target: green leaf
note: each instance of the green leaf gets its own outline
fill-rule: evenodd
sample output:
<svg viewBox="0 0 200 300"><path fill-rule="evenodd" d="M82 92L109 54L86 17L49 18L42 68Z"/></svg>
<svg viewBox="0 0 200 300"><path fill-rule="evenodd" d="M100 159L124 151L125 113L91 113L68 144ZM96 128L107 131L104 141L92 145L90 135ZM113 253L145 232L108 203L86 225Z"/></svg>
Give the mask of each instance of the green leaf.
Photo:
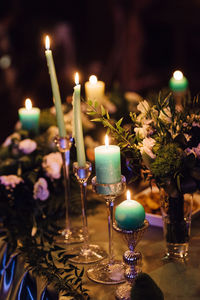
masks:
<svg viewBox="0 0 200 300"><path fill-rule="evenodd" d="M96 119L93 119L90 121L95 122L102 122L102 119L98 118L94 118Z"/></svg>
<svg viewBox="0 0 200 300"><path fill-rule="evenodd" d="M87 114L93 116L91 115L96 115L96 112L94 111L87 111Z"/></svg>
<svg viewBox="0 0 200 300"><path fill-rule="evenodd" d="M101 112L102 116L106 115L106 112L104 107L103 106L102 104L101 106Z"/></svg>
<svg viewBox="0 0 200 300"><path fill-rule="evenodd" d="M117 120L116 127L119 128L120 127L123 120L123 116L118 122Z"/></svg>

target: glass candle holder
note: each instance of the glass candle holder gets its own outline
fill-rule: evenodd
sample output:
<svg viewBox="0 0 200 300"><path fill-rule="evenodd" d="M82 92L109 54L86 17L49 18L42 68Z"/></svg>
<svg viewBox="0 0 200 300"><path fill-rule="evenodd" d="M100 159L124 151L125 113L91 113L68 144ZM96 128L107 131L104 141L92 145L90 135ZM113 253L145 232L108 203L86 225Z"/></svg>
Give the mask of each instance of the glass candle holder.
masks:
<svg viewBox="0 0 200 300"><path fill-rule="evenodd" d="M86 196L87 188L87 182L92 170L92 166L90 162L86 162L86 163L85 167L79 167L78 162L74 162L73 165L73 171L75 175L80 186L81 196L82 212L83 230L83 237L84 239L83 246L78 248L73 248L71 252L71 254L75 254L75 257L71 258L70 259L71 262L84 264L93 263L101 260L107 256L107 253L102 248L97 245L90 244L89 241L88 225L87 220L86 208L87 200Z"/></svg>
<svg viewBox="0 0 200 300"><path fill-rule="evenodd" d="M96 175L92 180L93 190L104 198L106 203L108 216L108 221L109 251L108 260L99 263L92 267L87 270L87 274L90 279L96 282L106 284L115 284L124 282L124 266L122 261L115 260L114 256L113 247L113 232L112 228L113 224L113 212L114 200L124 192L126 187L126 179L122 174L121 181L113 184L99 184L96 180Z"/></svg>
<svg viewBox="0 0 200 300"><path fill-rule="evenodd" d="M83 236L82 229L77 227L71 228L69 214L70 189L69 169L70 163L70 150L73 142L73 138L71 137L57 137L59 136L55 137L54 141L62 157L63 165L64 189L65 207L66 211L65 216L65 228L60 231L59 230L59 235L55 237L55 242L61 244L72 244L79 243L83 242Z"/></svg>

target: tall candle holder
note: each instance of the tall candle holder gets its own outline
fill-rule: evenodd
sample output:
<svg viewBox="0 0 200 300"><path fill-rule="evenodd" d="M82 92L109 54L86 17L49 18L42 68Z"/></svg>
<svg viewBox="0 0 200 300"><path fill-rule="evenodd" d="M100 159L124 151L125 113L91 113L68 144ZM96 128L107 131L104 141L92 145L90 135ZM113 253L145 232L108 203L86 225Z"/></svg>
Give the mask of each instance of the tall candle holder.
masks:
<svg viewBox="0 0 200 300"><path fill-rule="evenodd" d="M121 283L125 281L124 276L124 266L122 261L115 260L114 256L113 247L113 232L112 228L113 224L113 212L114 200L124 192L126 187L126 179L122 174L121 181L113 184L99 184L96 180L96 176L92 179L92 183L93 189L96 193L100 195L105 199L107 208L108 216L108 224L109 246L109 253L108 260L97 264L87 270L87 274L90 279L96 282L106 284L114 284Z"/></svg>
<svg viewBox="0 0 200 300"><path fill-rule="evenodd" d="M71 137L57 137L59 136L55 137L54 141L57 147L61 154L63 163L63 167L64 187L65 207L66 211L65 218L65 228L60 231L59 230L59 234L55 239L57 243L72 244L79 243L83 242L83 234L81 228L76 227L72 228L71 229L70 223L69 212L70 190L69 170L70 162L70 150L73 142L73 138Z"/></svg>
<svg viewBox="0 0 200 300"><path fill-rule="evenodd" d="M142 238L144 233L148 227L150 223L146 220L144 220L144 222L143 226L135 230L126 230L119 228L114 222L113 226L114 230L121 234L123 238L123 239L128 245L129 250L128 250L124 253L123 258L125 265L125 270L124 275L126 282L116 288L116 299L121 300L131 300L130 295L132 286L134 281L136 277L142 270L141 266L142 264L142 256L140 252L135 251L135 249L138 243Z"/></svg>
<svg viewBox="0 0 200 300"><path fill-rule="evenodd" d="M105 258L107 255L106 251L105 251L97 245L90 244L89 241L88 225L87 221L86 206L87 200L86 196L87 188L87 182L92 170L92 165L90 162L86 162L86 163L85 167L79 167L78 162L74 162L73 165L73 171L75 175L80 186L81 196L82 211L83 231L84 242L82 247L72 249L71 254L75 254L76 255L75 257L71 258L70 259L71 262L84 264L93 263L101 260Z"/></svg>

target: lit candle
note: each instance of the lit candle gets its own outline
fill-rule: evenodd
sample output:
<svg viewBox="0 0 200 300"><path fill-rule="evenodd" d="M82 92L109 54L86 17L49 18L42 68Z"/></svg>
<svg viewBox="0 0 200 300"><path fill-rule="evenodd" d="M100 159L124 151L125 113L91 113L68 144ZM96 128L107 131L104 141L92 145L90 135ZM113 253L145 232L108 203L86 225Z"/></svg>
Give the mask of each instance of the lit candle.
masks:
<svg viewBox="0 0 200 300"><path fill-rule="evenodd" d="M79 83L79 76L77 72L75 75L75 84L73 96L73 115L74 121L73 119L74 129L74 133L76 148L77 155L77 159L79 167L84 167L86 163L85 151L84 146L83 131L82 127L81 108L80 94L81 86Z"/></svg>
<svg viewBox="0 0 200 300"><path fill-rule="evenodd" d="M134 200L130 200L130 193L131 192L127 191L127 200L126 200L122 202L116 207L115 214L115 219L117 224L119 228L127 230L134 230L139 228L143 225L145 218L145 211L143 206L138 202Z"/></svg>
<svg viewBox="0 0 200 300"><path fill-rule="evenodd" d="M184 77L182 72L178 70L173 73L173 77L170 79L169 83L170 89L174 92L185 92L187 90L188 86L188 80Z"/></svg>
<svg viewBox="0 0 200 300"><path fill-rule="evenodd" d="M90 80L85 83L85 89L86 99L94 101L95 100L100 101L104 98L105 88L105 83L102 81L98 81L96 76L95 75L91 75L89 79Z"/></svg>
<svg viewBox="0 0 200 300"><path fill-rule="evenodd" d="M36 133L38 132L39 125L40 109L36 107L32 107L32 103L30 99L26 99L25 104L25 108L20 108L18 111L20 121L22 125L22 129L32 131Z"/></svg>
<svg viewBox="0 0 200 300"><path fill-rule="evenodd" d="M46 36L46 48L45 53L50 76L51 84L56 112L57 124L59 129L59 133L60 137L65 137L66 135L66 130L65 126L63 113L62 109L60 93L58 84L57 79L54 62L53 59L52 51L50 49L50 40L48 36Z"/></svg>
<svg viewBox="0 0 200 300"><path fill-rule="evenodd" d="M116 183L121 181L121 165L120 154L120 150L119 146L113 145L109 145L108 138L106 134L105 141L105 146L99 146L95 148L95 161L96 179L99 184L109 184Z"/></svg>

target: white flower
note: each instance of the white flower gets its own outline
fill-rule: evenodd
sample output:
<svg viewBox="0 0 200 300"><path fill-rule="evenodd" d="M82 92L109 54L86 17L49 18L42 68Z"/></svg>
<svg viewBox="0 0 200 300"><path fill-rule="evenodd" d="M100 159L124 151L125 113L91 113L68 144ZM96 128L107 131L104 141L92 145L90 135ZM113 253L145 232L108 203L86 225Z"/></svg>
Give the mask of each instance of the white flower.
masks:
<svg viewBox="0 0 200 300"><path fill-rule="evenodd" d="M142 114L146 114L150 109L150 107L147 101L145 100L143 101L141 101L137 106L137 110L141 112Z"/></svg>
<svg viewBox="0 0 200 300"><path fill-rule="evenodd" d="M147 136L148 132L148 130L149 126L147 125L142 126L144 127L138 127L134 128L134 130L136 134L139 138L143 139Z"/></svg>
<svg viewBox="0 0 200 300"><path fill-rule="evenodd" d="M4 142L3 142L2 146L4 147L8 147L11 143L13 139L21 140L20 139L21 137L19 133L15 132L17 133L14 133L8 136Z"/></svg>
<svg viewBox="0 0 200 300"><path fill-rule="evenodd" d="M33 198L36 199L40 199L42 201L46 200L49 196L49 193L47 181L43 178L41 176L35 184L34 183L33 194Z"/></svg>
<svg viewBox="0 0 200 300"><path fill-rule="evenodd" d="M37 147L37 143L34 141L30 139L25 139L19 142L19 150L23 152L25 154L29 154L33 152Z"/></svg>
<svg viewBox="0 0 200 300"><path fill-rule="evenodd" d="M162 121L167 123L171 123L172 119L172 116L171 111L169 107L165 108L164 107L163 111L160 112L159 117Z"/></svg>
<svg viewBox="0 0 200 300"><path fill-rule="evenodd" d="M195 122L195 120L192 124L193 127L200 127L200 123L199 122Z"/></svg>
<svg viewBox="0 0 200 300"><path fill-rule="evenodd" d="M60 152L54 152L56 153L51 153L45 156L44 155L42 166L46 172L47 176L51 178L52 179L59 179L61 175L62 159Z"/></svg>
<svg viewBox="0 0 200 300"><path fill-rule="evenodd" d="M15 188L16 186L17 185L22 182L23 182L23 179L22 178L15 175L2 175L4 176L0 176L0 180L1 184L2 184L7 187L9 188L12 187L10 188Z"/></svg>
<svg viewBox="0 0 200 300"><path fill-rule="evenodd" d="M200 142L197 147L193 147L192 149L196 155L199 160L200 156Z"/></svg>
<svg viewBox="0 0 200 300"><path fill-rule="evenodd" d="M141 154L144 154L145 153L153 159L157 158L156 157L156 156L152 151L152 149L155 144L155 140L152 138L145 138L142 143L142 146L140 150Z"/></svg>

